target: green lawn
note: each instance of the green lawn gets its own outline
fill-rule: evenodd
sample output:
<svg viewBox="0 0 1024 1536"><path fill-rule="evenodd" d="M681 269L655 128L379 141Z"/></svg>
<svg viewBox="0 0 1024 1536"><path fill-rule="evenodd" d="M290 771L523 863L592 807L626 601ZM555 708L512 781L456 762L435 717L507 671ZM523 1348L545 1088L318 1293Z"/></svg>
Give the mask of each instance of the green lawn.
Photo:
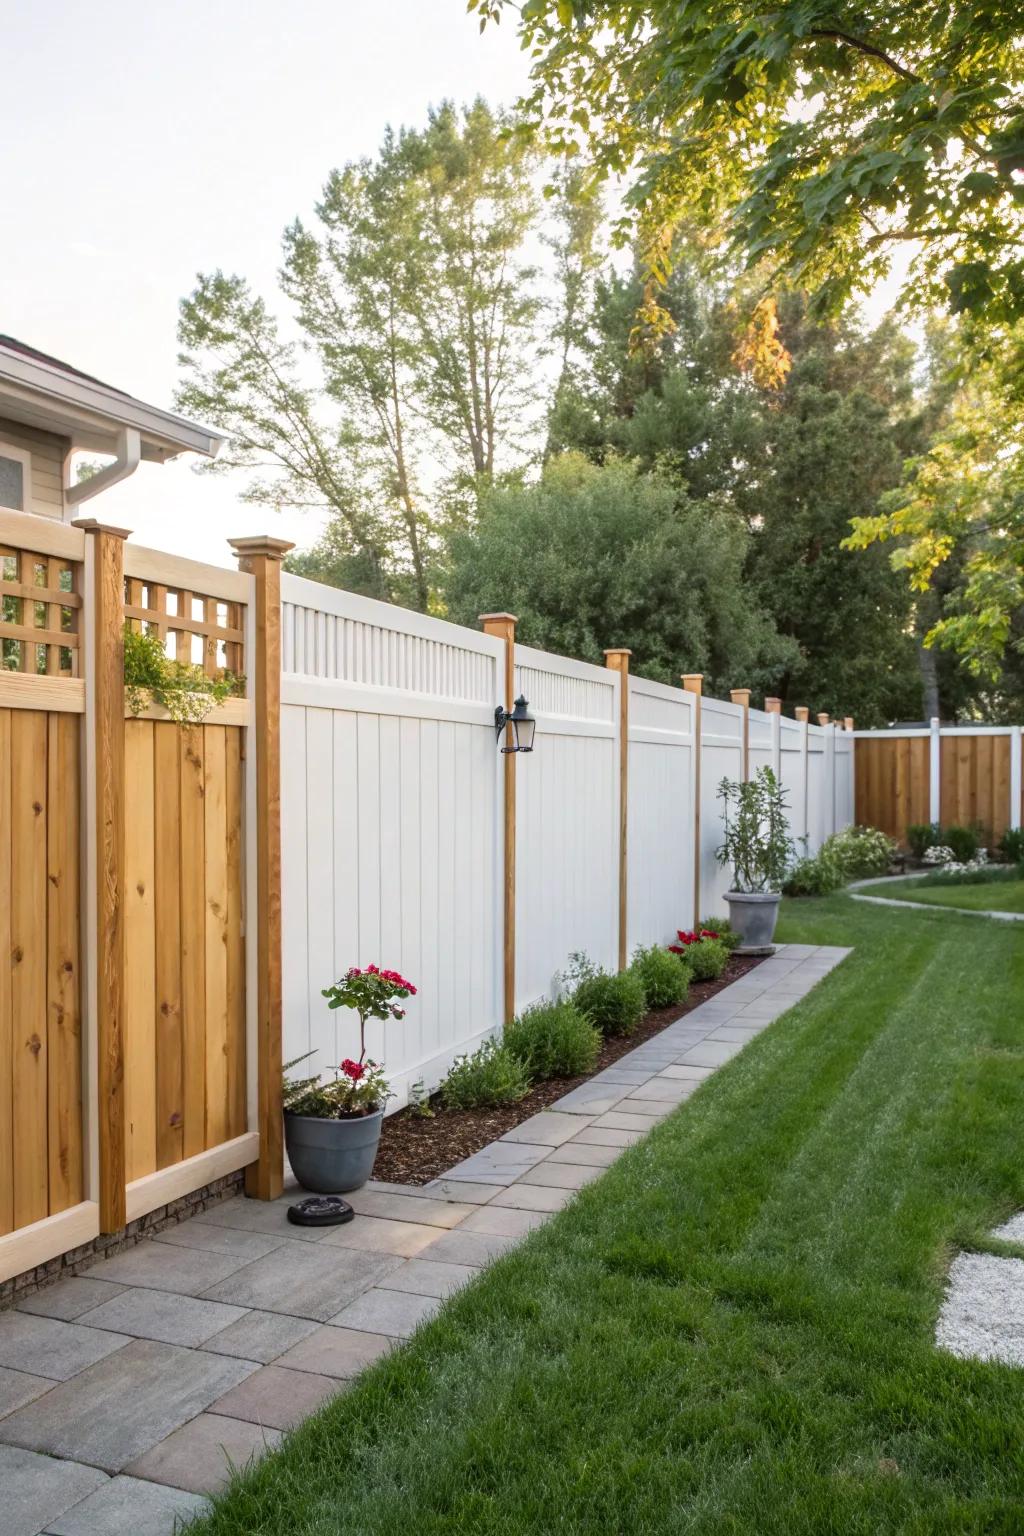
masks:
<svg viewBox="0 0 1024 1536"><path fill-rule="evenodd" d="M957 907L975 910L996 910L1012 912L1024 912L1024 879L1015 878L974 884L929 884L925 881L895 880L867 893L949 907Z"/></svg>
<svg viewBox="0 0 1024 1536"><path fill-rule="evenodd" d="M856 952L808 999L763 1034L559 1216L460 1295L411 1344L292 1435L280 1453L240 1480L197 1529L205 1533L522 1536L639 1536L693 1532L738 1536L876 1536L880 1532L1020 1533L1024 1503L1024 1371L958 1361L933 1349L932 1334L949 1258L960 1245L985 1245L985 1232L1024 1203L1021 1115L1024 1098L1024 932L953 915L874 908L843 897L787 904L780 938L857 945Z"/></svg>

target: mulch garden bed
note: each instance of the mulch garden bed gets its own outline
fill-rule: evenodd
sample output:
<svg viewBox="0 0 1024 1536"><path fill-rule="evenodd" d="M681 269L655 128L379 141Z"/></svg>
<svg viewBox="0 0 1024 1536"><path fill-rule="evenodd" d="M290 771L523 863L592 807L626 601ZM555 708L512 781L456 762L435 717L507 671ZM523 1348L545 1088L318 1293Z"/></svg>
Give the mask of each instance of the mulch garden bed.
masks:
<svg viewBox="0 0 1024 1536"><path fill-rule="evenodd" d="M605 1038L593 1074L540 1082L516 1103L483 1109L445 1110L436 1094L431 1101L435 1115L431 1119L406 1108L385 1119L372 1177L378 1180L422 1186L551 1104L661 1031L761 963L761 957L741 957L733 955L719 980L691 983L685 1004L647 1013L631 1036Z"/></svg>

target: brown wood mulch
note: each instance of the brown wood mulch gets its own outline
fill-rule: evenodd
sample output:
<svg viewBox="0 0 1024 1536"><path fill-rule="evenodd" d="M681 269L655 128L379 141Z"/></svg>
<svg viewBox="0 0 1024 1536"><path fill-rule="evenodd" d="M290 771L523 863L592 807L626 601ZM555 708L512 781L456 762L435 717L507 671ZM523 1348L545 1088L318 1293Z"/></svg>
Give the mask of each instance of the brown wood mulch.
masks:
<svg viewBox="0 0 1024 1536"><path fill-rule="evenodd" d="M661 1031L761 963L761 957L731 956L722 977L715 981L691 983L686 1004L645 1014L632 1036L605 1038L593 1073L537 1083L524 1098L513 1104L470 1110L445 1110L436 1094L430 1102L436 1113L431 1119L406 1108L385 1119L372 1177L377 1180L414 1185L425 1184L551 1104Z"/></svg>

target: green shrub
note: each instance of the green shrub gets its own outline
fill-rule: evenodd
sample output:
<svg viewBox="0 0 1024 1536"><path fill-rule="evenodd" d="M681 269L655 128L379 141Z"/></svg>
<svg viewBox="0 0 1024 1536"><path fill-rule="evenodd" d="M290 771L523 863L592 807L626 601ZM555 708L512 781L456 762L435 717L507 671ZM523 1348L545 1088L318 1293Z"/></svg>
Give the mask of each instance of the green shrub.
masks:
<svg viewBox="0 0 1024 1536"><path fill-rule="evenodd" d="M508 1048L493 1039L488 1039L475 1052L457 1058L441 1086L442 1101L447 1109L463 1109L492 1106L516 1102L525 1096L530 1086L529 1078L522 1064Z"/></svg>
<svg viewBox="0 0 1024 1536"><path fill-rule="evenodd" d="M681 1003L686 997L692 973L687 962L668 950L655 944L647 948L638 947L634 953L630 969L639 979L643 987L647 1008L652 1009L661 1009Z"/></svg>
<svg viewBox="0 0 1024 1536"><path fill-rule="evenodd" d="M816 855L799 859L790 871L783 888L785 894L791 896L821 896L829 894L854 881L884 874L888 867L895 848L893 840L876 828L852 827L827 837Z"/></svg>
<svg viewBox="0 0 1024 1536"><path fill-rule="evenodd" d="M824 848L818 855L802 858L794 864L783 886L783 894L789 897L818 897L830 894L842 887L844 881L838 866L824 854Z"/></svg>
<svg viewBox="0 0 1024 1536"><path fill-rule="evenodd" d="M571 1077L592 1071L601 1049L601 1035L590 1020L573 1001L565 999L551 1003L543 1003L526 1010L505 1027L504 1044L531 1079L541 1080L556 1077Z"/></svg>
<svg viewBox="0 0 1024 1536"><path fill-rule="evenodd" d="M700 929L714 932L730 953L741 943L740 937L733 928L728 918L724 917L709 917L701 920Z"/></svg>
<svg viewBox="0 0 1024 1536"><path fill-rule="evenodd" d="M922 860L926 851L939 842L939 827L937 823L928 824L910 824L906 830L906 839L907 845L913 857L918 861Z"/></svg>
<svg viewBox="0 0 1024 1536"><path fill-rule="evenodd" d="M598 971L582 980L574 993L573 1001L604 1036L624 1036L633 1033L646 1008L646 993L640 977L632 969L616 973Z"/></svg>
<svg viewBox="0 0 1024 1536"><path fill-rule="evenodd" d="M728 961L730 952L720 935L716 939L706 938L695 944L689 945L686 950L685 963L692 973L693 979L698 981L715 980L721 976Z"/></svg>
<svg viewBox="0 0 1024 1536"><path fill-rule="evenodd" d="M952 851L955 862L966 863L973 859L978 849L980 840L978 831L973 827L954 825L942 829L938 842Z"/></svg>
<svg viewBox="0 0 1024 1536"><path fill-rule="evenodd" d="M1014 828L1005 830L998 845L1000 854L1009 862L1016 864L1024 863L1024 828Z"/></svg>

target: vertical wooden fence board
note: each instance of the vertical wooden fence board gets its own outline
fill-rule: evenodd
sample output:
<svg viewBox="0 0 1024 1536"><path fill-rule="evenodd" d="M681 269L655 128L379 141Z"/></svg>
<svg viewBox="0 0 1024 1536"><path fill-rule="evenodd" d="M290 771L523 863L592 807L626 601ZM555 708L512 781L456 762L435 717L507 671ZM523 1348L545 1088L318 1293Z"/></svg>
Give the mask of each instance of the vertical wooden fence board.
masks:
<svg viewBox="0 0 1024 1536"><path fill-rule="evenodd" d="M125 722L125 1042L126 1170L129 1183L157 1170L157 1131L156 930L154 893L155 805L154 762L154 723L134 718Z"/></svg>
<svg viewBox="0 0 1024 1536"><path fill-rule="evenodd" d="M47 1043L49 1164L49 1213L53 1215L80 1202L82 1195L81 1012L79 972L79 716L50 714L48 732L47 861L48 1029Z"/></svg>
<svg viewBox="0 0 1024 1536"><path fill-rule="evenodd" d="M11 715L11 771L12 833L11 876L14 1171L14 1224L16 1228L44 1218L49 1212L47 1101L47 901L46 882L47 718L43 712L18 710Z"/></svg>
<svg viewBox="0 0 1024 1536"><path fill-rule="evenodd" d="M212 1147L228 1139L228 1008L227 985L228 898L227 889L226 727L206 725L203 729L204 749L205 897L205 977L206 1147Z"/></svg>
<svg viewBox="0 0 1024 1536"><path fill-rule="evenodd" d="M246 1131L245 951L244 930L244 862L243 855L244 761L242 757L242 733L237 727L226 730L226 829L228 910L227 915L227 985L228 1007L227 1063L228 1071L228 1137L232 1138Z"/></svg>
<svg viewBox="0 0 1024 1536"><path fill-rule="evenodd" d="M163 721L154 727L154 772L156 803L154 908L156 929L156 1065L157 1167L164 1168L181 1160L184 1154L184 1116L181 918L183 894L181 888L181 819L179 726ZM185 894L184 900L195 901L195 889Z"/></svg>
<svg viewBox="0 0 1024 1536"><path fill-rule="evenodd" d="M205 949L206 943L205 888L204 747L202 726L182 727L179 736L181 841L181 991L183 1058L183 1153L186 1158L206 1149L206 1112Z"/></svg>
<svg viewBox="0 0 1024 1536"><path fill-rule="evenodd" d="M11 756L12 744L12 710L0 710L0 1236L14 1228L14 1181L13 1048L12 982L13 950L11 907L12 802Z"/></svg>

